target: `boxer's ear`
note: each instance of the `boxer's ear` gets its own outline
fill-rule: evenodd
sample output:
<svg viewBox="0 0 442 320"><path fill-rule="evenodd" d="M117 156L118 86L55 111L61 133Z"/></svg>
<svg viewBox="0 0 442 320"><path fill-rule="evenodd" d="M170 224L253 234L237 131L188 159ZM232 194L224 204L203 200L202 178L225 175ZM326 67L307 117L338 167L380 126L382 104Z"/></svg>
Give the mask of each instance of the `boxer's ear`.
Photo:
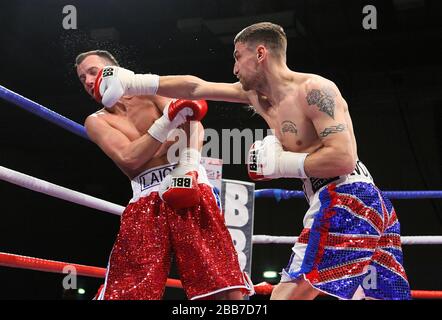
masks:
<svg viewBox="0 0 442 320"><path fill-rule="evenodd" d="M266 48L262 45L258 45L256 49L256 54L258 62L262 62L265 58L267 54L267 52Z"/></svg>

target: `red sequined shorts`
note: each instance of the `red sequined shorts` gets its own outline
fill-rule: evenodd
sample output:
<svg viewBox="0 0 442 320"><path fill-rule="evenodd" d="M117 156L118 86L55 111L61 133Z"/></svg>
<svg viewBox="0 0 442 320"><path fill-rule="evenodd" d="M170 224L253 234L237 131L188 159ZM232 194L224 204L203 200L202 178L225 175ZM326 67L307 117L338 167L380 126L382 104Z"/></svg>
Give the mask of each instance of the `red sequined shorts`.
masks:
<svg viewBox="0 0 442 320"><path fill-rule="evenodd" d="M248 287L243 274L240 269L237 255L230 234L225 225L224 218L219 207L219 198L214 192L211 186L204 184L199 184L202 196L200 205L190 209L174 210L167 206L159 197L158 192L153 192L133 203L129 204L122 215L120 229L110 257L104 288L99 298L108 299L132 299L157 300L162 298L171 263L172 253L174 251L178 270L186 294L189 299L203 298L225 290L234 289L243 289L244 293L248 292Z"/></svg>

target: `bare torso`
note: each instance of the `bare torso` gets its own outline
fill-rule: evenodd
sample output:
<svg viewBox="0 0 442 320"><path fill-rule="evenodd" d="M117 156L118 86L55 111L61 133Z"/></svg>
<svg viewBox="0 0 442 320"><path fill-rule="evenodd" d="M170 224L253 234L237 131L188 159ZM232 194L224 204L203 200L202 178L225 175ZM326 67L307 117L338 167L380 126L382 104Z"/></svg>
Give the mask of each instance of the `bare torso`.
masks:
<svg viewBox="0 0 442 320"><path fill-rule="evenodd" d="M106 121L106 123L126 136L131 141L133 141L144 135L156 119L157 119L162 115L162 111L156 105L149 97L141 96L135 96L133 97L123 97L120 101L122 108L118 108L117 112L110 112L104 109L97 111L94 115ZM147 169L164 164L168 163L167 158L167 150L174 142L165 142L155 154L152 159L147 162L135 171L119 166L120 169L131 179Z"/></svg>
<svg viewBox="0 0 442 320"><path fill-rule="evenodd" d="M257 112L264 118L270 128L274 130L275 134L282 144L285 150L293 152L303 152L310 153L315 151L323 146L320 138L312 122L306 115L305 109L307 92L306 88L308 81L319 78L321 81L325 81L328 85L333 86L334 90L339 93L336 87L332 82L316 75L310 74L303 74L297 73L298 78L301 74L301 82L292 84L287 87L286 94L279 103L272 105L264 96L259 96L257 92L253 91L249 94L249 98ZM335 99L342 99L343 103L336 106L344 109L344 121L352 136L353 149L356 153L356 141L354 135L352 123L347 104L341 95L339 94Z"/></svg>

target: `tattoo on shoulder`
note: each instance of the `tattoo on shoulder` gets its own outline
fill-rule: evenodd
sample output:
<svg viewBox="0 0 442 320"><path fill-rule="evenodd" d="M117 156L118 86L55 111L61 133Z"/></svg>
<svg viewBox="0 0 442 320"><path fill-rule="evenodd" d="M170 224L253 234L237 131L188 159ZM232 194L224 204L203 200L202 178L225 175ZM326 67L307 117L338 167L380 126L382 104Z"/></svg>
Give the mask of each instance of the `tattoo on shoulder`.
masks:
<svg viewBox="0 0 442 320"><path fill-rule="evenodd" d="M335 91L330 87L325 87L320 90L318 89L313 89L308 92L306 99L309 105L316 105L319 109L321 111L327 114L334 119L335 102L334 99L336 95Z"/></svg>
<svg viewBox="0 0 442 320"><path fill-rule="evenodd" d="M344 131L346 129L346 125L344 124L338 124L337 126L333 126L325 128L324 131L320 132L319 136L321 137L325 137L331 134L332 134Z"/></svg>
<svg viewBox="0 0 442 320"><path fill-rule="evenodd" d="M292 133L297 134L298 131L295 124L291 121L283 121L281 124L281 130L282 134L288 133Z"/></svg>

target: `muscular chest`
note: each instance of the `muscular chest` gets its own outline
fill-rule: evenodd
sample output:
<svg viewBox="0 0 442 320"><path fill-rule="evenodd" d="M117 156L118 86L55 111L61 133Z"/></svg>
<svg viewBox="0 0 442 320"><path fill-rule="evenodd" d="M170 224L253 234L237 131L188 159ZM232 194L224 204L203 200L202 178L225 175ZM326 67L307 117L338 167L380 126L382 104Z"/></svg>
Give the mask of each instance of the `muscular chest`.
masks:
<svg viewBox="0 0 442 320"><path fill-rule="evenodd" d="M142 135L146 133L155 120L160 117L160 112L152 102L148 101L141 101L131 101L126 104L127 108L125 113L117 114L111 114L108 119L108 123L110 123L113 127L117 129L125 135L132 141L138 138Z"/></svg>
<svg viewBox="0 0 442 320"><path fill-rule="evenodd" d="M268 104L262 105L262 101L260 101L260 113L266 121L270 128L274 130L275 134L282 144L285 150L296 152L310 152L315 149L321 144L312 122L305 115L296 98L283 100L279 105L272 106Z"/></svg>

